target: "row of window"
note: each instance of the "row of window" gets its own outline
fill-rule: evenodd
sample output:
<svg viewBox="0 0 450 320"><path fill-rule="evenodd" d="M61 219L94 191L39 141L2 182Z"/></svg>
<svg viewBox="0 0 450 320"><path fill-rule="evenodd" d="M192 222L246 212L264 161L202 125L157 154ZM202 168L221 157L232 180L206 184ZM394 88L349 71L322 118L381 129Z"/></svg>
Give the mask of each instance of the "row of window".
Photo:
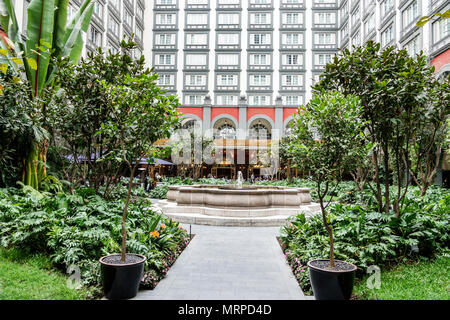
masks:
<svg viewBox="0 0 450 320"><path fill-rule="evenodd" d="M106 47L114 53L118 52L118 42L123 37L123 33L126 33L130 36L134 33L137 40L142 42L144 38L144 29L140 24L135 22L139 19L143 24L144 16L144 9L140 3L140 2L133 0L109 0L108 5L106 25L106 33L94 23L91 23L87 34L88 42L91 47L105 47L104 43L106 39ZM102 24L105 23L105 5L99 1L94 2L94 8L93 13L98 22ZM78 9L74 4L70 3L69 8L69 19L71 19ZM135 55L138 56L142 55L142 49L136 49ZM105 38L107 32L110 36L109 38ZM111 37L116 39L115 41L111 41ZM135 10L129 9L131 8L135 8Z"/></svg>
<svg viewBox="0 0 450 320"><path fill-rule="evenodd" d="M249 77L250 80L249 85L252 86L267 86L271 85L272 74L250 74ZM239 81L239 74L218 74L216 78L218 86L237 86ZM207 74L191 74L189 75L185 75L185 84L189 86L207 86ZM303 86L303 76L295 74L285 74L281 76L283 86ZM166 86L170 86L174 85L175 79L175 75L171 74L161 74L159 81L159 85Z"/></svg>
<svg viewBox="0 0 450 320"><path fill-rule="evenodd" d="M415 25L415 23L420 16L420 3L416 0L411 3L401 11L401 37L405 36ZM450 35L450 19L440 19L430 23L432 28L431 37L431 41L432 45L439 43ZM386 26L382 29L380 36L380 41L383 46L391 45L395 43L395 20ZM353 45L361 45L361 33L359 29L359 17L360 11L358 5L352 15L351 21L358 27L358 31L354 33L350 42ZM422 48L420 33L407 42L404 46L411 55L418 54ZM375 15L372 11L365 20L363 27L363 32L366 39L376 30L375 19ZM381 17L381 21L392 12L396 11L396 4L395 0L385 0L380 3ZM341 29L341 39L345 42L349 35L349 25L347 22ZM345 4L342 10L348 12ZM369 6L373 5L372 1L368 0Z"/></svg>
<svg viewBox="0 0 450 320"><path fill-rule="evenodd" d="M235 66L240 67L241 53L216 53L217 67L224 66ZM187 53L185 56L184 67L194 66L201 66L208 67L209 53ZM282 53L281 58L282 66L304 66L304 53ZM253 65L258 66L262 65L269 66L272 64L272 53L249 53L249 59L250 67ZM160 54L156 54L154 64L156 67L161 66L171 66L176 67L176 53L162 53ZM322 66L329 62L333 54L331 53L314 53L314 59L315 65Z"/></svg>
<svg viewBox="0 0 450 320"><path fill-rule="evenodd" d="M241 38L241 33L217 33L217 47L230 46L240 47ZM281 45L304 45L304 41L305 37L303 32L281 32ZM249 32L249 45L256 45L273 46L273 38L272 33L259 33ZM314 32L314 45L337 45L336 32ZM191 46L208 46L209 38L209 33L186 33L186 45ZM175 46L177 42L177 33L155 33L155 46Z"/></svg>
<svg viewBox="0 0 450 320"><path fill-rule="evenodd" d="M186 14L186 28L196 27L197 28L203 26L206 28L209 24L209 13L190 12ZM155 13L155 28L163 28L169 26L175 27L177 23L177 13L165 12ZM218 26L240 25L241 21L241 12L217 12L217 22ZM273 18L273 12L249 12L249 21L250 25L267 25L272 24ZM316 12L313 17L314 17L314 25L324 26L328 25L332 26L336 24L337 20L337 12ZM304 12L281 12L281 21L282 25L304 25Z"/></svg>
<svg viewBox="0 0 450 320"><path fill-rule="evenodd" d="M239 96L235 94L216 94L216 105L221 106L237 106L238 102ZM271 95L249 95L248 100L250 106L271 106L273 103L273 99ZM287 106L298 107L304 103L304 97L301 95L282 95L282 102L283 106ZM186 94L184 97L184 105L204 105L205 95L199 94Z"/></svg>
<svg viewBox="0 0 450 320"><path fill-rule="evenodd" d="M218 7L225 6L233 5L241 8L241 0L217 0ZM185 0L187 6L205 5L209 5L210 0ZM156 7L160 6L175 5L179 4L177 0L156 0L155 4ZM250 5L274 5L273 0L248 0ZM337 0L314 0L314 4L318 6L329 5L337 5ZM294 4L299 5L303 5L305 0L281 0L281 5L292 5Z"/></svg>

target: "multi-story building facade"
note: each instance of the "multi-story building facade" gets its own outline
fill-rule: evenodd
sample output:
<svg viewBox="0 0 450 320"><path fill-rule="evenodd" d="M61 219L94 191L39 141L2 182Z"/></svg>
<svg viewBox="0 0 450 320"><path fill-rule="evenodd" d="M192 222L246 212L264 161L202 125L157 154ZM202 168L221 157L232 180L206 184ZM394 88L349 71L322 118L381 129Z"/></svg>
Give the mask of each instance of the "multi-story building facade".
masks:
<svg viewBox="0 0 450 320"><path fill-rule="evenodd" d="M94 5L93 15L90 26L85 39L85 46L83 52L83 56L99 47L108 50L114 53L118 52L120 45L120 41L126 37L132 37L133 35L138 47L134 53L135 57L140 57L144 51L144 33L146 5L149 1L141 0L97 0ZM17 17L22 26L22 30L26 30L27 20L27 8L31 0L15 0L15 5ZM82 0L70 0L68 9L69 21L77 11L82 4Z"/></svg>
<svg viewBox="0 0 450 320"><path fill-rule="evenodd" d="M146 54L150 57L155 70L161 75L160 84L179 96L186 126L196 122L201 124L204 130L214 129L217 137L247 139L260 129L278 129L283 135L298 107L311 99L310 86L318 80L326 64L342 49L361 45L370 40L380 42L383 46L396 45L414 54L423 50L441 73L449 71L450 19L431 22L420 29L416 24L420 17L449 9L450 5L446 0L250 0L155 0L148 9L145 32ZM237 131L248 131L244 136Z"/></svg>
<svg viewBox="0 0 450 320"><path fill-rule="evenodd" d="M436 69L437 76L446 76L450 71L450 19L442 20L435 19L419 29L416 24L420 17L450 10L449 0L165 0L97 0L91 24L86 37L85 53L99 47L108 48L115 53L119 48L119 41L125 36L134 35L139 46L135 56L145 55L148 62L160 76L159 84L167 89L168 93L179 96L184 127L200 124L204 131L213 130L215 138L225 138L249 150L248 141L263 136L270 138L274 128L282 136L286 134L298 107L308 102L312 95L311 86L319 80L326 64L342 49L361 45L370 40L380 42L383 47L394 45L407 50L412 56L423 50ZM26 27L26 7L30 0L16 0L19 21ZM70 12L71 16L81 4L81 0L70 0ZM243 176L249 175L248 166Z"/></svg>

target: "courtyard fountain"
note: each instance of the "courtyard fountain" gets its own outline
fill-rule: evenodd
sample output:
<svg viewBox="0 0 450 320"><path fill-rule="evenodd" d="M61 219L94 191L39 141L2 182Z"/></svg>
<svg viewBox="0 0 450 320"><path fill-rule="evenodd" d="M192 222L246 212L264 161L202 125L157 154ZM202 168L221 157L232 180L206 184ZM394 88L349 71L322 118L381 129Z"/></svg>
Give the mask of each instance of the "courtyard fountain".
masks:
<svg viewBox="0 0 450 320"><path fill-rule="evenodd" d="M310 189L304 188L269 186L243 185L242 172L239 172L236 184L230 185L204 185L182 186L170 186L167 195L167 200L163 200L155 204L155 208L167 216L182 223L221 226L283 226L289 217L303 212L308 216L320 211L320 207L311 201Z"/></svg>

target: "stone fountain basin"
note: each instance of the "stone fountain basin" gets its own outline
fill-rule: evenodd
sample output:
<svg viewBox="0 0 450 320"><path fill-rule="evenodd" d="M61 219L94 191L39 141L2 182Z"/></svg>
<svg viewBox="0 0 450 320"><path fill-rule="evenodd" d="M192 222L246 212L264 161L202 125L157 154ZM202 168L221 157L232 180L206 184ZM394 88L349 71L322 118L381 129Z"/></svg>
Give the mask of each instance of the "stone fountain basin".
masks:
<svg viewBox="0 0 450 320"><path fill-rule="evenodd" d="M176 202L178 206L190 206L223 209L249 210L256 209L282 208L289 209L289 208L298 210L298 207L311 204L310 190L307 188L297 188L270 186L245 186L241 189L236 186L230 185L222 185L218 186L208 185L195 185L193 186L170 186L167 196L168 202Z"/></svg>

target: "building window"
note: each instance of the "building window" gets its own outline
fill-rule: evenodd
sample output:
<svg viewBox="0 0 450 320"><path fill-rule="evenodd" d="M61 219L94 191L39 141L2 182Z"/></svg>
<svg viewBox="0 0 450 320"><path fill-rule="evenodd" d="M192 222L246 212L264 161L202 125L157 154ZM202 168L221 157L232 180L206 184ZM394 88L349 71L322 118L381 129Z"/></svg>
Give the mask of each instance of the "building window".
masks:
<svg viewBox="0 0 450 320"><path fill-rule="evenodd" d="M100 19L102 20L103 18L103 4L99 3L100 2L95 2L94 5L93 13Z"/></svg>
<svg viewBox="0 0 450 320"><path fill-rule="evenodd" d="M202 105L204 101L204 96L202 95L188 95L187 94L186 99L187 104L192 105Z"/></svg>
<svg viewBox="0 0 450 320"><path fill-rule="evenodd" d="M418 17L419 15L418 5L417 1L414 1L407 9L403 11L403 27L405 27L409 25L415 21Z"/></svg>
<svg viewBox="0 0 450 320"><path fill-rule="evenodd" d="M189 66L206 66L207 64L207 55L205 54L187 54L186 57L186 65Z"/></svg>
<svg viewBox="0 0 450 320"><path fill-rule="evenodd" d="M226 13L224 14L219 14L218 17L218 24L221 25L236 25L240 23L240 18L238 13Z"/></svg>
<svg viewBox="0 0 450 320"><path fill-rule="evenodd" d="M175 44L175 35L173 34L160 34L156 35L156 44L159 45L170 45Z"/></svg>
<svg viewBox="0 0 450 320"><path fill-rule="evenodd" d="M187 45L207 45L208 39L208 34L204 33L206 34L187 34Z"/></svg>
<svg viewBox="0 0 450 320"><path fill-rule="evenodd" d="M316 44L325 45L335 44L336 42L336 37L334 33L317 33L315 37Z"/></svg>
<svg viewBox="0 0 450 320"><path fill-rule="evenodd" d="M315 64L319 66L324 66L329 63L331 62L332 58L332 54L317 54L315 57Z"/></svg>
<svg viewBox="0 0 450 320"><path fill-rule="evenodd" d="M250 38L251 40L251 44L258 45L266 45L271 43L271 38L270 34L251 34Z"/></svg>
<svg viewBox="0 0 450 320"><path fill-rule="evenodd" d="M175 24L175 18L174 14L157 14L156 17L156 24L159 25L171 25Z"/></svg>
<svg viewBox="0 0 450 320"><path fill-rule="evenodd" d="M267 13L253 13L250 18L251 24L267 24L271 23L270 20L270 15Z"/></svg>
<svg viewBox="0 0 450 320"><path fill-rule="evenodd" d="M387 15L391 12L392 12L394 5L394 0L386 0L381 3L381 17L385 17Z"/></svg>
<svg viewBox="0 0 450 320"><path fill-rule="evenodd" d="M410 56L414 56L420 53L419 38L418 36L411 41L406 44L405 47Z"/></svg>
<svg viewBox="0 0 450 320"><path fill-rule="evenodd" d="M270 60L267 54L253 54L255 55L251 55L250 61L252 65L268 65L270 64Z"/></svg>
<svg viewBox="0 0 450 320"><path fill-rule="evenodd" d="M174 85L174 75L162 74L160 75L159 76L158 85L163 86L170 86Z"/></svg>
<svg viewBox="0 0 450 320"><path fill-rule="evenodd" d="M218 75L217 80L218 78L218 85L221 86L237 86L238 82L238 77L237 75L227 74L225 75Z"/></svg>
<svg viewBox="0 0 450 320"><path fill-rule="evenodd" d="M90 29L89 36L88 38L89 42L97 47L101 47L102 45L102 33L94 27L91 24Z"/></svg>
<svg viewBox="0 0 450 320"><path fill-rule="evenodd" d="M237 105L237 99L238 97L234 95L217 95L218 105L229 106Z"/></svg>
<svg viewBox="0 0 450 320"><path fill-rule="evenodd" d="M375 14L372 14L364 24L365 37L366 36L368 36L375 28Z"/></svg>
<svg viewBox="0 0 450 320"><path fill-rule="evenodd" d="M250 85L255 86L266 86L270 85L270 75L250 75Z"/></svg>
<svg viewBox="0 0 450 320"><path fill-rule="evenodd" d="M187 25L207 25L208 23L208 14L203 14L198 13L200 14L187 14Z"/></svg>
<svg viewBox="0 0 450 320"><path fill-rule="evenodd" d="M172 55L168 54L161 54L159 55L157 60L159 65L173 65L174 63L173 59L174 60Z"/></svg>
<svg viewBox="0 0 450 320"><path fill-rule="evenodd" d="M388 44L393 40L394 36L393 29L393 25L390 25L386 30L382 32L381 37L382 42L382 46L386 46Z"/></svg>
<svg viewBox="0 0 450 320"><path fill-rule="evenodd" d="M282 35L283 43L283 44L290 45L297 45L303 43L303 37L301 33L285 33Z"/></svg>
<svg viewBox="0 0 450 320"><path fill-rule="evenodd" d="M352 45L358 47L361 45L361 36L359 30L352 39Z"/></svg>
<svg viewBox="0 0 450 320"><path fill-rule="evenodd" d="M283 65L300 65L300 55L298 54L285 54L287 55L283 55L284 61Z"/></svg>
<svg viewBox="0 0 450 320"><path fill-rule="evenodd" d="M351 20L352 26L354 26L359 22L360 18L360 9L358 5L355 10L351 16Z"/></svg>
<svg viewBox="0 0 450 320"><path fill-rule="evenodd" d="M316 23L321 24L335 24L336 22L336 17L335 13L316 13L315 16Z"/></svg>
<svg viewBox="0 0 450 320"><path fill-rule="evenodd" d="M299 75L283 75L282 78L282 82L283 86L297 86L302 85L302 77Z"/></svg>
<svg viewBox="0 0 450 320"><path fill-rule="evenodd" d="M239 65L239 54L218 54L217 57L217 61L218 65L223 66L234 66Z"/></svg>
<svg viewBox="0 0 450 320"><path fill-rule="evenodd" d="M299 96L287 95L289 96L284 96L283 99L284 105L293 106L298 106L302 104L302 100L300 96Z"/></svg>
<svg viewBox="0 0 450 320"><path fill-rule="evenodd" d="M238 45L239 43L239 34L235 33L222 33L218 34L218 44L221 45Z"/></svg>
<svg viewBox="0 0 450 320"><path fill-rule="evenodd" d="M301 24L302 22L302 14L300 13L284 13L283 16L283 24Z"/></svg>
<svg viewBox="0 0 450 320"><path fill-rule="evenodd" d="M270 96L262 95L251 95L249 98L250 105L257 106L265 106L270 105Z"/></svg>
<svg viewBox="0 0 450 320"><path fill-rule="evenodd" d="M206 84L206 75L187 75L186 78L186 83L187 85L196 86L205 86Z"/></svg>
<svg viewBox="0 0 450 320"><path fill-rule="evenodd" d="M441 19L433 23L433 44L434 44L445 38L450 35L450 19Z"/></svg>
<svg viewBox="0 0 450 320"><path fill-rule="evenodd" d="M124 24L130 28L131 30L133 26L133 17L131 13L127 10L125 8L124 13Z"/></svg>
<svg viewBox="0 0 450 320"><path fill-rule="evenodd" d="M119 27L120 29L119 23L111 16L113 15L109 15L108 22L108 31L117 37L119 37Z"/></svg>

